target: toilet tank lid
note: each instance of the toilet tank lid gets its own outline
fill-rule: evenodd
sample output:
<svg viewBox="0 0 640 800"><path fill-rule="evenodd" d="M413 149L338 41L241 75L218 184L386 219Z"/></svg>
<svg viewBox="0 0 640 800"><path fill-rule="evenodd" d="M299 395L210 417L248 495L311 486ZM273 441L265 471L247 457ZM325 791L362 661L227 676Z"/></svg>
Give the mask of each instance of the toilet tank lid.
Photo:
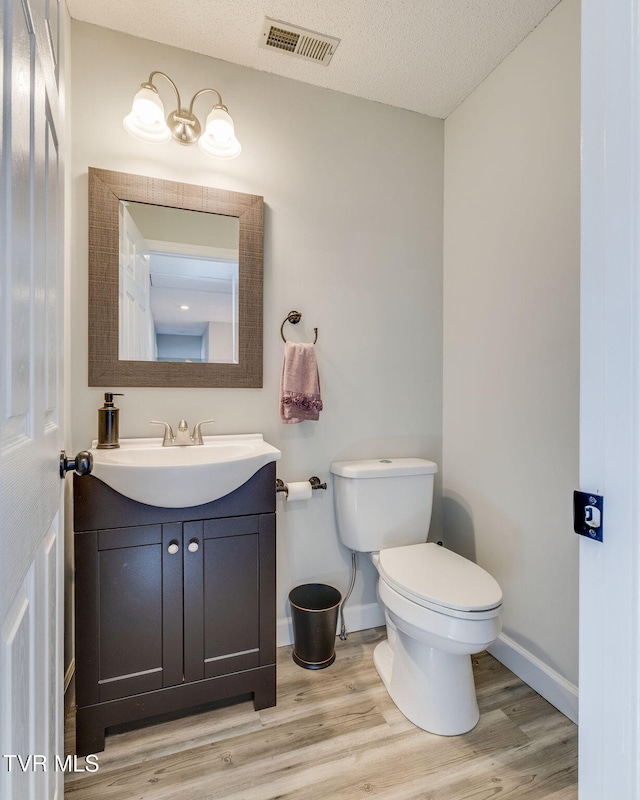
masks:
<svg viewBox="0 0 640 800"><path fill-rule="evenodd" d="M384 458L380 459L373 459L332 462L331 467L331 473L342 477L364 479L370 478L403 476L429 474L437 473L438 468L434 462L420 458Z"/></svg>

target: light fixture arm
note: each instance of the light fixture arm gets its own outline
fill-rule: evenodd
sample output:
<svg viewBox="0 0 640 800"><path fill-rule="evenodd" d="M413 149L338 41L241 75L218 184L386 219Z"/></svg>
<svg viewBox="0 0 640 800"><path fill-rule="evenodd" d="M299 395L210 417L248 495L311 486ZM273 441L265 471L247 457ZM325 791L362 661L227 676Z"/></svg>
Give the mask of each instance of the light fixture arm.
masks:
<svg viewBox="0 0 640 800"><path fill-rule="evenodd" d="M158 91L157 88L153 82L154 75L160 75L166 79L172 86L176 94L177 100L177 108L179 111L182 107L180 95L177 86L173 80L165 73L161 71L153 71L149 76L148 80L146 84L141 84L146 88L150 88L153 90Z"/></svg>
<svg viewBox="0 0 640 800"><path fill-rule="evenodd" d="M207 93L214 93L218 99L218 103L214 106L217 108L223 108L226 112L228 109L222 104L222 98L219 92L212 88L205 88L196 92L196 93L191 100L189 107L189 113L193 115L193 107L196 99L201 95Z"/></svg>

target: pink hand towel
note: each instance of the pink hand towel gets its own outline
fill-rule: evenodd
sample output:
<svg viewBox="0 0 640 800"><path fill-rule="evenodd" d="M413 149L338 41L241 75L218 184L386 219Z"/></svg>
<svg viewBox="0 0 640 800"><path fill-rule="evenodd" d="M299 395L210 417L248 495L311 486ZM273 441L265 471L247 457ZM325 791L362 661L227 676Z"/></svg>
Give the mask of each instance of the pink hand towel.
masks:
<svg viewBox="0 0 640 800"><path fill-rule="evenodd" d="M286 341L280 388L280 418L283 423L293 424L307 420L318 420L323 406L320 394L320 384L314 343L297 343Z"/></svg>

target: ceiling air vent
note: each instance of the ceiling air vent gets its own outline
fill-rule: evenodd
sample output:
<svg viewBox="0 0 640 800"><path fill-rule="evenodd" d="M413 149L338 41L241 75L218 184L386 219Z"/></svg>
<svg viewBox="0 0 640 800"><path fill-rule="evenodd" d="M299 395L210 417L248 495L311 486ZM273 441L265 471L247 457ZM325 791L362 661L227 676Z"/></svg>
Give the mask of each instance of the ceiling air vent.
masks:
<svg viewBox="0 0 640 800"><path fill-rule="evenodd" d="M326 65L328 65L340 41L338 38L328 36L273 19L265 18L259 44L264 49L272 49L287 54Z"/></svg>

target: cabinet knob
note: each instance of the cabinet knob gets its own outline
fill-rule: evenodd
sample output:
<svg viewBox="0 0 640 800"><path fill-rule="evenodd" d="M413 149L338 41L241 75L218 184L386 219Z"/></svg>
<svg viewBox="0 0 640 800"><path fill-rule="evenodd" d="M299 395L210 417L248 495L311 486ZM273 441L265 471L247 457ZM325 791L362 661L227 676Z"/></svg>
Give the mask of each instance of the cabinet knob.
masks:
<svg viewBox="0 0 640 800"><path fill-rule="evenodd" d="M193 540L189 543L188 547L188 551L194 553L198 551L199 547L198 541L197 540Z"/></svg>
<svg viewBox="0 0 640 800"><path fill-rule="evenodd" d="M168 553L171 554L176 554L179 550L179 545L175 542L171 542L168 547Z"/></svg>

